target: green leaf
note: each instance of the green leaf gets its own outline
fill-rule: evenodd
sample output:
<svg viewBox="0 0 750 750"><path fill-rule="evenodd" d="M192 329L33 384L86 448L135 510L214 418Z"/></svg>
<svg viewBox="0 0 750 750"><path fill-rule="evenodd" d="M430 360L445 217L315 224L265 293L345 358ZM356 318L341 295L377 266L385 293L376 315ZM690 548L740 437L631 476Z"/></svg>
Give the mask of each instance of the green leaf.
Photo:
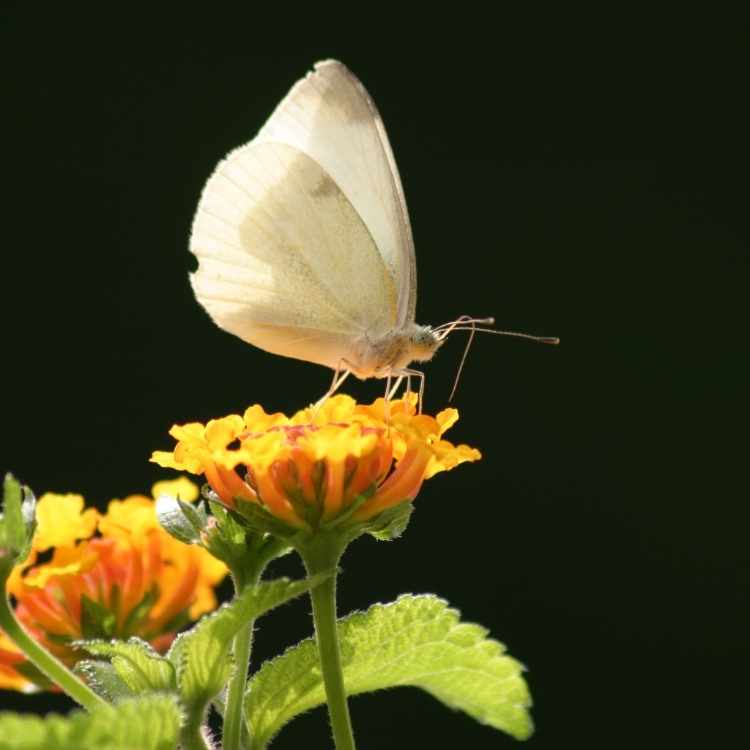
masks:
<svg viewBox="0 0 750 750"><path fill-rule="evenodd" d="M213 500L208 500L212 514L201 537L202 544L211 554L227 564L238 587L243 588L248 582L255 581L270 560L288 553L292 549L287 543L276 537L251 529L241 515L226 508Z"/></svg>
<svg viewBox="0 0 750 750"><path fill-rule="evenodd" d="M312 586L324 580L326 576L319 576L295 582L284 578L247 587L232 603L223 605L215 612L205 617L191 630L178 636L166 656L177 669L177 685L185 706L191 711L203 710L208 703L224 686L229 678L231 670L230 648L234 637L243 626L277 606L305 592Z"/></svg>
<svg viewBox="0 0 750 750"><path fill-rule="evenodd" d="M11 474L6 473L3 484L3 511L0 515L0 567L3 575L8 575L14 564L21 562L28 556L35 527L35 497L27 487L21 485Z"/></svg>
<svg viewBox="0 0 750 750"><path fill-rule="evenodd" d="M27 528L29 543L36 527L36 498L31 489L27 485L22 485L23 495L23 500L21 509L24 522Z"/></svg>
<svg viewBox="0 0 750 750"><path fill-rule="evenodd" d="M230 512L218 503L210 501L209 506L212 513L211 520L207 524L201 538L202 544L212 555L225 562L234 574L257 564L258 552L258 546L262 538L249 530L246 526L239 523Z"/></svg>
<svg viewBox="0 0 750 750"><path fill-rule="evenodd" d="M196 507L189 503L185 503L178 498L162 494L156 501L156 511L160 523L167 532L180 541L188 544L200 542L200 535L206 524L207 518L205 510L202 506Z"/></svg>
<svg viewBox="0 0 750 750"><path fill-rule="evenodd" d="M234 544L242 544L246 543L248 530L246 526L242 525L225 506L218 502L211 500L209 503L210 510L217 523L217 531L225 541Z"/></svg>
<svg viewBox="0 0 750 750"><path fill-rule="evenodd" d="M365 530L378 540L385 541L391 541L397 539L403 534L407 527L414 509L412 503L408 502L404 502L384 511L364 525Z"/></svg>
<svg viewBox="0 0 750 750"><path fill-rule="evenodd" d="M131 697L135 694L121 678L112 664L104 661L84 659L78 662L74 668L74 672L84 678L87 685L98 695L109 702L113 702L125 698Z"/></svg>
<svg viewBox="0 0 750 750"><path fill-rule="evenodd" d="M447 602L431 595L403 595L390 605L376 604L367 611L353 614L338 622L345 685L349 695L403 685L422 688L451 708L462 710L480 722L504 731L521 740L531 736L532 725L528 710L531 704L528 688L522 676L523 665L507 655L502 644L487 637L487 631L479 625L460 622L458 611L448 608ZM266 662L250 682L245 700L246 715L252 735L259 748L264 747L284 725L297 715L325 703L325 693L314 639L307 639L272 661Z"/></svg>
<svg viewBox="0 0 750 750"><path fill-rule="evenodd" d="M22 510L22 492L20 483L8 472L4 477L3 496L3 517L6 533L6 543L12 550L18 550L24 545L26 536L26 527Z"/></svg>
<svg viewBox="0 0 750 750"><path fill-rule="evenodd" d="M236 512L250 530L258 534L263 534L267 533L282 539L290 539L298 533L298 529L291 527L278 519L262 506L254 502L245 500L241 498L236 498Z"/></svg>
<svg viewBox="0 0 750 750"><path fill-rule="evenodd" d="M160 655L146 642L134 636L126 641L115 640L111 641L77 641L75 646L86 651L93 656L101 656L108 657L116 674L126 687L134 693L146 691L176 691L176 679L174 666L168 659ZM103 676L102 672L96 676Z"/></svg>
<svg viewBox="0 0 750 750"><path fill-rule="evenodd" d="M8 713L0 713L0 750L117 750L176 750L180 725L180 712L174 697L159 695L148 695L124 700L113 706L107 706L89 713L75 711L68 716L50 715L44 718L33 716Z"/></svg>

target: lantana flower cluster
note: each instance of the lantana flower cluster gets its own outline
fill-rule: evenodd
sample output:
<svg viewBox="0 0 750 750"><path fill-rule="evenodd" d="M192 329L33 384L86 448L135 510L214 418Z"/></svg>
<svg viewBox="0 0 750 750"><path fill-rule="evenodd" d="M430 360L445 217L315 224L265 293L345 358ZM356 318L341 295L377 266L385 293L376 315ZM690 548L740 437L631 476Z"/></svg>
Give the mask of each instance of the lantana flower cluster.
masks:
<svg viewBox="0 0 750 750"><path fill-rule="evenodd" d="M151 460L162 466L203 475L222 503L238 511L244 503L258 504L289 527L310 531L345 514L355 523L369 520L393 506L415 499L424 480L466 461L474 461L482 457L478 450L465 445L454 445L442 437L459 417L455 409L445 409L434 417L417 412L417 396L409 394L402 399L387 401L381 397L371 404L359 404L347 395L335 395L317 407L304 408L290 417L280 413L267 414L259 404L249 407L242 416L235 414L203 423L176 424L169 433L178 441L172 452L156 451Z"/></svg>
<svg viewBox="0 0 750 750"><path fill-rule="evenodd" d="M15 616L36 640L70 667L87 655L73 646L77 640L92 638L124 638L139 636L161 652L166 650L181 627L217 606L214 588L228 572L224 564L200 547L181 543L162 529L157 520L154 498L166 493L188 501L196 499L199 489L185 478L154 484L153 497L133 495L121 500L112 500L104 514L86 506L81 495L45 493L37 503L37 527L28 559L13 569L7 587L15 602ZM0 688L28 691L52 687L0 629Z"/></svg>

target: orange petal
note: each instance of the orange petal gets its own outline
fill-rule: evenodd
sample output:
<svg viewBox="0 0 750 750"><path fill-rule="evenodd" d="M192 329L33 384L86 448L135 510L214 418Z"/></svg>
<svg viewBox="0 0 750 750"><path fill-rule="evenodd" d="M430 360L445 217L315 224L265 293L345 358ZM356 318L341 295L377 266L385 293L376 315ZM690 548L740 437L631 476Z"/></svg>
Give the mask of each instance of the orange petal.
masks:
<svg viewBox="0 0 750 750"><path fill-rule="evenodd" d="M354 516L355 520L364 520L370 518L388 508L403 502L413 500L421 487L425 475L425 471L431 456L429 448L423 443L418 442L411 446L404 457L400 460L395 470L382 485L371 500L365 504Z"/></svg>

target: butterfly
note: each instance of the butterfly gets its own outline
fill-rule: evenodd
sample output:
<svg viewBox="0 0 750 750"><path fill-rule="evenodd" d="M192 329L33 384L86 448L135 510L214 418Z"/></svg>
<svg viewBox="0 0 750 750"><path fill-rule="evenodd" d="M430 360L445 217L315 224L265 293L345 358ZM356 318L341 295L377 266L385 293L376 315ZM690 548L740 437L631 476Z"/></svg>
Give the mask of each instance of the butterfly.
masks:
<svg viewBox="0 0 750 750"><path fill-rule="evenodd" d="M408 212L396 163L378 110L362 83L340 62L330 60L317 63L312 71L294 85L253 140L230 153L218 166L203 190L192 227L190 249L200 262L190 279L196 298L219 327L268 352L324 365L335 372L328 396L351 374L363 379L373 377L398 378L392 393L404 377L419 377L423 392L424 374L408 365L431 359L450 331L475 329L477 323L493 322L465 316L436 328L415 323L417 281L415 253Z"/></svg>

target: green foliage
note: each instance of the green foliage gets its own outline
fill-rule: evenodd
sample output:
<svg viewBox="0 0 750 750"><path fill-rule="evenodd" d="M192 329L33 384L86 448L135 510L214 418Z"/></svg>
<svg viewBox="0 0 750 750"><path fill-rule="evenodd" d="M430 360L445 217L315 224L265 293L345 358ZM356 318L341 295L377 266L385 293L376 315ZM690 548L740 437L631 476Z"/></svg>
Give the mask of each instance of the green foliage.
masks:
<svg viewBox="0 0 750 750"><path fill-rule="evenodd" d="M161 656L146 642L137 638L121 641L85 640L74 644L95 658L82 660L75 669L100 696L112 701L152 691L176 693L187 715L201 717L208 704L225 686L230 676L232 665L230 652L233 639L243 626L277 606L305 592L325 578L321 577L297 581L279 579L249 587L235 600L202 619L194 628L178 636L166 657ZM107 661L96 659L103 656Z"/></svg>
<svg viewBox="0 0 750 750"><path fill-rule="evenodd" d="M33 493L26 487L21 485L10 473L5 475L3 486L3 512L0 516L0 575L7 577L14 564L23 561L28 555L35 527L35 507L36 503Z"/></svg>
<svg viewBox="0 0 750 750"><path fill-rule="evenodd" d="M165 530L181 542L201 546L229 567L237 587L241 589L248 583L256 580L268 561L289 551L288 545L277 539L256 531L241 521L241 516L229 511L222 505L212 499L213 492L204 490L212 514L208 515L204 501L194 504L185 502L176 497L162 495L157 499L156 510L160 523Z"/></svg>
<svg viewBox="0 0 750 750"><path fill-rule="evenodd" d="M83 595L81 621L85 640L74 644L89 655L75 667L89 687L68 674L16 624L6 598L3 625L32 657L18 669L41 670L91 711L43 718L0 713L0 750L89 750L175 750L179 742L191 748L200 742L199 731L210 701L217 701L233 674L232 645L236 636L263 614L328 579L341 550L323 565L310 567L315 545L325 538L322 526L312 537L282 525L259 506L248 504L235 514L208 499L214 514L208 517L204 503L194 506L176 499L160 498L159 517L166 529L181 541L203 546L230 567L239 595L177 638L165 657L141 639L107 640L132 628L151 606L157 591L148 592L124 626L117 630L115 614ZM459 613L438 597L405 595L389 605L377 605L338 621L344 688L349 695L400 686L420 687L451 708L462 711L482 723L523 740L533 732L529 711L531 702L520 664L479 625L461 622ZM245 726L255 750L266 747L283 726L299 714L325 703L325 692L316 642L309 638L261 667L244 694ZM0 520L0 579L28 554L35 525L35 500L30 491L7 474L4 484L4 508ZM325 529L343 545L365 532L384 540L397 538L407 526L413 506L406 502L364 523L345 527L345 518L333 520ZM328 571L301 581L282 579L251 585L269 560L286 552L293 545L302 553L309 571ZM236 699L230 716L240 715ZM242 683L236 689L229 695L242 696ZM327 630L334 632L332 613Z"/></svg>
<svg viewBox="0 0 750 750"><path fill-rule="evenodd" d="M414 508L412 503L404 502L384 511L377 516L366 523L364 529L379 541L391 541L400 537L405 531L411 518Z"/></svg>
<svg viewBox="0 0 750 750"><path fill-rule="evenodd" d="M231 672L230 650L233 638L244 625L277 606L303 593L323 579L319 578L296 581L283 578L247 587L232 603L223 605L215 612L205 617L191 630L179 636L166 656L176 669L178 690L185 707L190 713L204 710L208 703L224 686L228 680Z"/></svg>
<svg viewBox="0 0 750 750"><path fill-rule="evenodd" d="M0 750L110 750L175 750L178 741L180 721L180 711L173 697L153 694L146 696L124 700L113 706L106 706L89 713L77 711L66 717L51 715L45 718L7 713L0 713Z"/></svg>
<svg viewBox="0 0 750 750"><path fill-rule="evenodd" d="M134 694L147 691L175 691L177 686L174 666L168 659L160 655L146 642L134 637L126 641L80 641L75 644L93 656L108 657L111 663L86 660L77 666L77 671L82 672L89 680L102 681L103 692L108 694L117 693L121 685ZM110 665L120 683L115 681L109 671L100 668Z"/></svg>
<svg viewBox="0 0 750 750"><path fill-rule="evenodd" d="M531 701L520 663L506 655L502 644L487 637L487 631L479 625L460 622L458 611L448 608L446 602L432 595L405 595L389 605L376 604L364 613L356 613L338 622L346 690L350 695L398 686L412 686L422 688L451 708L462 710L480 722L504 731L519 739L526 739L533 730L528 710ZM325 703L325 695L315 642L309 638L263 666L251 681L246 694L245 708L255 747L264 747L284 725L297 715Z"/></svg>
<svg viewBox="0 0 750 750"><path fill-rule="evenodd" d="M74 672L81 676L89 687L99 696L106 701L113 703L124 698L132 697L134 693L122 679L113 665L109 662L94 660L82 660L75 665Z"/></svg>
<svg viewBox="0 0 750 750"><path fill-rule="evenodd" d="M178 540L188 544L201 542L201 533L207 524L207 515L202 503L194 505L183 501L178 498L164 495L158 498L156 504L156 510L159 521L163 528Z"/></svg>
<svg viewBox="0 0 750 750"><path fill-rule="evenodd" d="M290 540L299 532L271 514L265 507L253 502L236 497L236 511L248 528L258 535L270 534L278 538Z"/></svg>

